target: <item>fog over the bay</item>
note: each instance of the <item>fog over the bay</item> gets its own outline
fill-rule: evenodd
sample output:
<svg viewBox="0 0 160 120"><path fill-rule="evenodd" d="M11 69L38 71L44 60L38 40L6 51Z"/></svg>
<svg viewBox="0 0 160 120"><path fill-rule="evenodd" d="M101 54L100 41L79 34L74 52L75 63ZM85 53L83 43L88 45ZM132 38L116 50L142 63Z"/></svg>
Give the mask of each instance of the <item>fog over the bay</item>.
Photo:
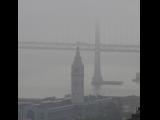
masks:
<svg viewBox="0 0 160 120"><path fill-rule="evenodd" d="M18 0L18 41L23 42L35 41L36 42L55 42L76 43L77 41L90 43L94 43L95 39L95 21L99 21L101 37L100 41L105 44L138 45L140 44L140 0ZM36 50L18 49L18 96L27 98L28 97L41 98L51 96L61 97L70 93L71 75L71 66L76 51L54 50ZM102 75L104 80L120 80L125 82L122 86L103 86L103 95L118 95L122 96L129 95L139 95L140 91L139 84L132 82L132 79L135 79L136 73L140 71L140 53L127 53L105 52L101 52L101 63ZM93 76L94 64L94 52L88 51L81 51L80 50L85 69L85 94L87 95L92 93L91 82Z"/></svg>

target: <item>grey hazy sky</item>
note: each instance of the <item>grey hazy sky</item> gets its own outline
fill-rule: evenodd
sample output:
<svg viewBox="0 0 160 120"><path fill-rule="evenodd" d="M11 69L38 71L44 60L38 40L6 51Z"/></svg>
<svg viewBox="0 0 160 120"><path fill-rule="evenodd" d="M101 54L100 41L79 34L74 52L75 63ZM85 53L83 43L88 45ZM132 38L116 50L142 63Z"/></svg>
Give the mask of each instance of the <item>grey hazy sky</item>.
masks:
<svg viewBox="0 0 160 120"><path fill-rule="evenodd" d="M120 44L118 43L131 44L139 44L139 37L140 31L139 33L140 13L139 0L19 0L19 41L64 41L68 42L73 41L79 41L94 42L94 25L95 19L99 20L101 27L101 31L102 37L101 42L106 43L115 43Z"/></svg>
<svg viewBox="0 0 160 120"><path fill-rule="evenodd" d="M101 27L101 42L109 44L139 44L140 40L140 0L19 0L18 7L18 35L19 41L32 41L55 42L74 42L78 41L85 42L94 43L94 27L95 19L98 19ZM19 49L18 63L19 73L18 78L19 76L19 97L35 97L58 96L62 96L70 92L70 68L75 52L57 51L29 50L25 50ZM126 81L124 85L120 87L107 86L104 94L120 95L137 94L139 95L139 86L131 82L131 79L136 77L136 72L139 72L139 54L121 53L122 54L112 53L102 53L102 73L105 80L121 80ZM82 52L82 58L84 62L85 66L85 89L87 95L91 92L90 80L91 81L93 74L93 60L94 54L89 52Z"/></svg>

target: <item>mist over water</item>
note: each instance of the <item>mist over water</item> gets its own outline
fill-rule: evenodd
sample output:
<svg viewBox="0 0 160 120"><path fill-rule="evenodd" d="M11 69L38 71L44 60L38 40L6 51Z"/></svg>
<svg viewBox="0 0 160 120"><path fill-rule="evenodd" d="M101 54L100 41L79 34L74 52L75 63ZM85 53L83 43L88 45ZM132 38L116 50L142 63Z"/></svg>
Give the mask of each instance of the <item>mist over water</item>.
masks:
<svg viewBox="0 0 160 120"><path fill-rule="evenodd" d="M24 50L20 49L18 58L19 62L18 71L19 69L19 83L18 81L19 88L18 92L19 97L40 98L51 96L62 97L66 94L70 94L71 82L71 65L76 51L67 51L59 50L61 51L55 50L51 51L45 50ZM131 82L136 77L136 73L139 72L139 53L119 53L101 52L101 67L103 79L106 81L109 80L117 80L124 81L124 85L116 86L110 85L103 86L102 94L110 96L115 95L113 96L139 95L140 90L139 89L139 84ZM85 70L85 79L84 77L85 95L92 94L92 90L91 81L93 76L94 64L94 52L81 51L82 60L84 64Z"/></svg>
<svg viewBox="0 0 160 120"><path fill-rule="evenodd" d="M36 42L55 42L76 43L77 41L81 42L94 43L95 37L95 21L98 20L100 27L100 40L102 44L140 45L140 0L18 0L18 42L27 42L31 41ZM76 51L54 50L32 50L18 49L18 97L25 97L41 98L51 96L63 97L66 94L70 94L71 82L71 66ZM124 81L124 84L120 86L103 86L102 95L116 95L120 96L131 95L139 95L140 91L139 84L132 82L132 79L136 79L136 73L140 71L140 53L123 53L101 52L101 70L104 81L116 81ZM85 87L85 95L92 94L92 90L91 81L93 76L94 64L94 52L80 51L84 65L85 73L84 83Z"/></svg>

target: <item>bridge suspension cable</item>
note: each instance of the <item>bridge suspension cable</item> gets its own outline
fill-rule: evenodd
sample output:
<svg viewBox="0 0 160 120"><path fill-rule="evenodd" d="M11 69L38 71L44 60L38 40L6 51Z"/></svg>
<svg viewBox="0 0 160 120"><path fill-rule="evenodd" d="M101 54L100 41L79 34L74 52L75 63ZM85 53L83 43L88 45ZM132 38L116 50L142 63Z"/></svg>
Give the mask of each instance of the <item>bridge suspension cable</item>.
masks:
<svg viewBox="0 0 160 120"><path fill-rule="evenodd" d="M75 45L76 47L77 43L70 43L56 42L18 42L18 48L21 49L33 49L50 50L75 50ZM109 52L140 52L140 46L138 45L126 45L110 44L100 44L100 51ZM95 44L92 44L81 42L78 43L79 45L81 50L86 51L94 51L95 49Z"/></svg>

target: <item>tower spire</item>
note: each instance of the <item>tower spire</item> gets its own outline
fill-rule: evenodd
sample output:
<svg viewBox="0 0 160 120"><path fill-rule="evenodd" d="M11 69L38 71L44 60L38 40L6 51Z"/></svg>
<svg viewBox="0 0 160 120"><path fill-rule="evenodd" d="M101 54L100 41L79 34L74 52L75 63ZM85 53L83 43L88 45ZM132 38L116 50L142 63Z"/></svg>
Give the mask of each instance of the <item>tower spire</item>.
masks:
<svg viewBox="0 0 160 120"><path fill-rule="evenodd" d="M76 55L80 56L79 45L77 43L76 51Z"/></svg>
<svg viewBox="0 0 160 120"><path fill-rule="evenodd" d="M78 64L76 65L80 64L83 64L81 59L79 46L77 43L76 50L76 54L75 55L73 64L75 65Z"/></svg>

